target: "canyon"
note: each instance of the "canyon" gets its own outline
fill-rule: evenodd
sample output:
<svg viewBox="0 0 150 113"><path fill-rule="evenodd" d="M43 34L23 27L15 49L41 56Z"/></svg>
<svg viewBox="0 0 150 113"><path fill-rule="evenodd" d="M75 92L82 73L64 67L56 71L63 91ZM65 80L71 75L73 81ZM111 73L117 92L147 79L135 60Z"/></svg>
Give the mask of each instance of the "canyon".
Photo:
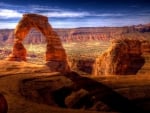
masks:
<svg viewBox="0 0 150 113"><path fill-rule="evenodd" d="M106 27L86 28L82 28L62 29L54 29L54 30L58 35L60 38L63 45L64 46L68 44L69 46L65 48L67 52L67 59L72 70L79 71L86 73L87 74L92 74L97 69L93 69L94 62L98 62L95 59L101 54L109 47L112 40L123 40L126 38L136 40L150 40L149 35L150 37L150 24L147 24L143 25L139 25L120 27ZM36 27L32 26L28 33L26 33L25 37L22 43L25 44L31 44L35 45L40 44L45 44L46 46L46 38L43 34L43 33L36 29ZM7 30L0 30L0 41L1 45L12 45L14 41L14 35L13 30L5 29ZM146 56L139 58L143 59L144 64L140 71L136 72L143 73L148 72L149 68L148 64L149 60L149 55L143 54ZM10 51L2 50L1 49L1 54L7 54L6 56L10 54ZM95 44L99 42L102 42L97 45L98 46L92 45L88 47L88 43ZM39 55L30 54L29 56L37 57ZM102 45L105 45L105 42L107 47L102 48ZM119 73L120 74L125 74L123 73ZM86 48L83 47L87 47L87 51ZM117 73L113 73L113 74L117 74ZM147 49L149 49L148 46ZM91 52L91 54L88 53ZM78 47L77 49L75 48ZM136 73L131 73L134 74Z"/></svg>
<svg viewBox="0 0 150 113"><path fill-rule="evenodd" d="M141 25L121 27L110 27L88 28L60 29L52 29L51 25L48 22L48 18L44 16L35 14L24 14L22 18L19 22L15 30L0 30L0 44L4 47L6 45L13 45L12 52L4 51L3 48L0 51L0 55L7 53L7 59L0 60L0 94L2 94L2 99L0 96L0 112L2 111L10 113L47 113L51 112L56 113L95 113L110 112L119 113L117 112L126 113L146 113L150 111L150 79L149 75L150 71L150 36L150 25ZM36 49L38 49L42 44L46 44L44 55L45 53L45 63L41 64L36 64L28 62L27 57L27 48L23 45L28 44L37 44ZM68 50L63 48L63 43L68 44ZM31 57L37 57L44 53L39 53ZM94 57L94 52L97 48L98 53ZM102 45L107 46L107 49L102 48ZM69 55L67 51L72 51ZM102 52L98 50L102 49ZM84 74L80 72L84 72Z"/></svg>
<svg viewBox="0 0 150 113"><path fill-rule="evenodd" d="M78 42L95 41L99 41L101 40L108 41L112 39L121 38L127 35L128 36L129 34L129 38L132 34L132 37L137 38L143 37L148 38L150 30L150 24L146 24L144 25L127 26L123 27L97 27L77 28L63 29L65 28L59 29L55 29L53 30L57 33L60 38L62 42ZM38 31L33 27L26 36L24 43L28 44L32 43L33 44L45 43L46 39L42 33ZM13 29L0 29L0 43L5 43L12 44L14 37Z"/></svg>

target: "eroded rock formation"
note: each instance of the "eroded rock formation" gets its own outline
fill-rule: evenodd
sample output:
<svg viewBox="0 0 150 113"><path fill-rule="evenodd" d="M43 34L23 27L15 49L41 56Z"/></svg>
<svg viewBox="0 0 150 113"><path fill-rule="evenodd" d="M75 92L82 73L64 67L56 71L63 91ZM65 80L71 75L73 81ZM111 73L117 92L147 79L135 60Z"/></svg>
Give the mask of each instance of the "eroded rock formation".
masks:
<svg viewBox="0 0 150 113"><path fill-rule="evenodd" d="M34 77L26 78L19 82L20 84L20 93L27 99L29 99L36 102L43 103L53 106L57 106L67 108L71 108L91 110L104 111L116 111L126 113L131 112L131 111L135 113L145 113L144 111L142 112L139 110L142 108L135 107L137 106L130 102L132 101L133 102L135 98L130 96L130 101L126 98L127 96L126 95L130 95L132 91L134 89L132 86L130 93L121 93L125 96L119 95L122 94L113 89L102 83L103 82L98 82L93 79L86 77L81 76L74 72L70 72L63 75L59 73L54 76L50 75L48 76ZM136 99L140 99L145 93L144 88L141 90L136 94L140 94L143 90L143 92L141 96L136 96Z"/></svg>
<svg viewBox="0 0 150 113"><path fill-rule="evenodd" d="M150 56L150 42L145 40L131 39L125 39L121 40L122 39L118 40L113 40L112 43L111 47L99 57L96 60L94 64L93 70L93 74L94 76L111 75L131 75L136 74L139 70L144 65L145 61L145 54L149 54Z"/></svg>
<svg viewBox="0 0 150 113"><path fill-rule="evenodd" d="M94 59L78 59L80 60L76 59L69 59L68 62L69 60L69 64L71 69L76 71L80 71L90 74L92 74L93 65L94 63Z"/></svg>
<svg viewBox="0 0 150 113"><path fill-rule="evenodd" d="M51 26L48 22L48 18L44 16L35 14L24 14L23 17L18 24L14 32L15 40L14 39L14 44L12 53L9 57L8 60L13 61L26 61L26 50L23 45L22 43L24 39L30 30L31 28L35 28L40 31L45 36L47 44L46 51L46 61L48 62L47 64L51 66L51 63L55 62L59 62L57 66L54 67L58 68L56 69L61 68L61 70L65 70L69 69L67 63L67 57L64 49L61 43L61 41L57 34L54 32Z"/></svg>

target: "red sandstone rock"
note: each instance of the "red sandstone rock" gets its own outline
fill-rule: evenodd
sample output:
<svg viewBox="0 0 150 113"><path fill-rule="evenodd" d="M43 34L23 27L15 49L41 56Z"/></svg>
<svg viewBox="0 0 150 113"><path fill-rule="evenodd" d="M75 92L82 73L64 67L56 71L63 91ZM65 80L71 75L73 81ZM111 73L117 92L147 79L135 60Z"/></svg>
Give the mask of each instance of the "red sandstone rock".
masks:
<svg viewBox="0 0 150 113"><path fill-rule="evenodd" d="M89 96L89 92L84 89L81 89L75 92L72 92L70 95L65 98L65 103L68 108L82 108L84 106L83 103L86 104L86 102L84 98L87 98Z"/></svg>
<svg viewBox="0 0 150 113"><path fill-rule="evenodd" d="M48 22L48 18L44 16L35 14L24 14L23 17L18 24L14 32L15 43L14 44L12 53L9 57L8 60L15 61L26 61L26 50L23 45L22 42L30 30L31 28L35 28L40 31L45 36L47 44L46 53L46 61L49 63L53 61L56 62L66 62L64 66L61 67L66 67L65 69L69 69L67 62L67 57L64 49L61 43L61 41L57 34L54 32L51 26ZM63 70L65 68L61 69ZM57 68L59 65L58 63L58 65Z"/></svg>
<svg viewBox="0 0 150 113"><path fill-rule="evenodd" d="M26 54L27 56L26 49L24 47L22 43L16 42L15 41L13 48L12 54L9 56L8 60L13 61L23 61L21 60L26 61Z"/></svg>
<svg viewBox="0 0 150 113"><path fill-rule="evenodd" d="M150 54L150 42L145 40L129 39L122 39L124 40L119 39L121 40L116 40L112 41L112 44L110 48L99 57L96 60L94 64L93 70L93 74L94 76L111 75L127 75L132 74L130 75L136 74L139 70L144 64L145 63L145 59L143 55L144 53Z"/></svg>

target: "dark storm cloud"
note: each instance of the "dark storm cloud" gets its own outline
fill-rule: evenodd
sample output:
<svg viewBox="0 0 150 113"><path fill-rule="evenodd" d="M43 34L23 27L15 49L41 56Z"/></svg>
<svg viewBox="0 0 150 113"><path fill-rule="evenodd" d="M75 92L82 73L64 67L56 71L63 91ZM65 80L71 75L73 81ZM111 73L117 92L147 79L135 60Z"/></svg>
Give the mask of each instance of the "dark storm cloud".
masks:
<svg viewBox="0 0 150 113"><path fill-rule="evenodd" d="M65 0L12 0L1 0L0 3L0 28L8 27L10 28L15 27L16 24L22 16L23 13L36 13L44 15L49 17L49 19L53 27L77 27L108 26L121 26L125 25L142 24L150 22L150 2L147 0L125 0L127 1L119 0L102 0L104 1L98 0L69 0L71 1Z"/></svg>

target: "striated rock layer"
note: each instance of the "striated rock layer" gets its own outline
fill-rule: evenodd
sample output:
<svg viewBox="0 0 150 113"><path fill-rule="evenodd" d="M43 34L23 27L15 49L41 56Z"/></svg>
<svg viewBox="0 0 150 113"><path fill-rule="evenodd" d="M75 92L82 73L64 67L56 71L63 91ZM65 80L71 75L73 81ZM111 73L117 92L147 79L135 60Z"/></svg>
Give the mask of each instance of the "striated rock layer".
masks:
<svg viewBox="0 0 150 113"><path fill-rule="evenodd" d="M137 74L138 72L142 67L145 63L145 59L146 59L145 55L149 55L150 57L150 42L145 40L128 39L125 39L121 40L113 40L112 43L111 47L104 53L99 57L96 60L93 67L93 74L94 76L109 75L130 75Z"/></svg>
<svg viewBox="0 0 150 113"><path fill-rule="evenodd" d="M22 43L24 39L30 30L31 28L35 28L40 31L45 36L47 44L46 49L46 58L47 64L51 66L51 63L56 62L57 62L57 67L55 63L55 68L51 70L58 70L56 69L61 68L61 70L65 70L63 71L70 69L68 68L67 59L66 61L67 57L65 51L61 43L61 41L57 34L54 32L51 26L48 22L48 18L44 16L35 14L24 14L23 17L18 24L14 32L14 37L15 37L13 49L12 53L9 57L8 60L13 61L26 61L26 50Z"/></svg>
<svg viewBox="0 0 150 113"><path fill-rule="evenodd" d="M144 38L149 39L150 28L150 24L146 24L144 25L129 26L119 27L84 27L80 28L60 29L54 29L54 30L58 35L60 37L61 41L66 42L77 42L94 41L100 41L102 40L107 41L111 39L120 38L124 37L122 36L128 37L125 35L127 35L133 38L141 38L146 37ZM35 29L31 29L27 36L26 37L24 41L24 43L28 44L32 43L33 44L45 43L46 41L44 35L40 32ZM1 30L0 31L0 42L5 42L9 44L12 44L12 40L14 39L13 33L12 31L14 30L3 29Z"/></svg>

